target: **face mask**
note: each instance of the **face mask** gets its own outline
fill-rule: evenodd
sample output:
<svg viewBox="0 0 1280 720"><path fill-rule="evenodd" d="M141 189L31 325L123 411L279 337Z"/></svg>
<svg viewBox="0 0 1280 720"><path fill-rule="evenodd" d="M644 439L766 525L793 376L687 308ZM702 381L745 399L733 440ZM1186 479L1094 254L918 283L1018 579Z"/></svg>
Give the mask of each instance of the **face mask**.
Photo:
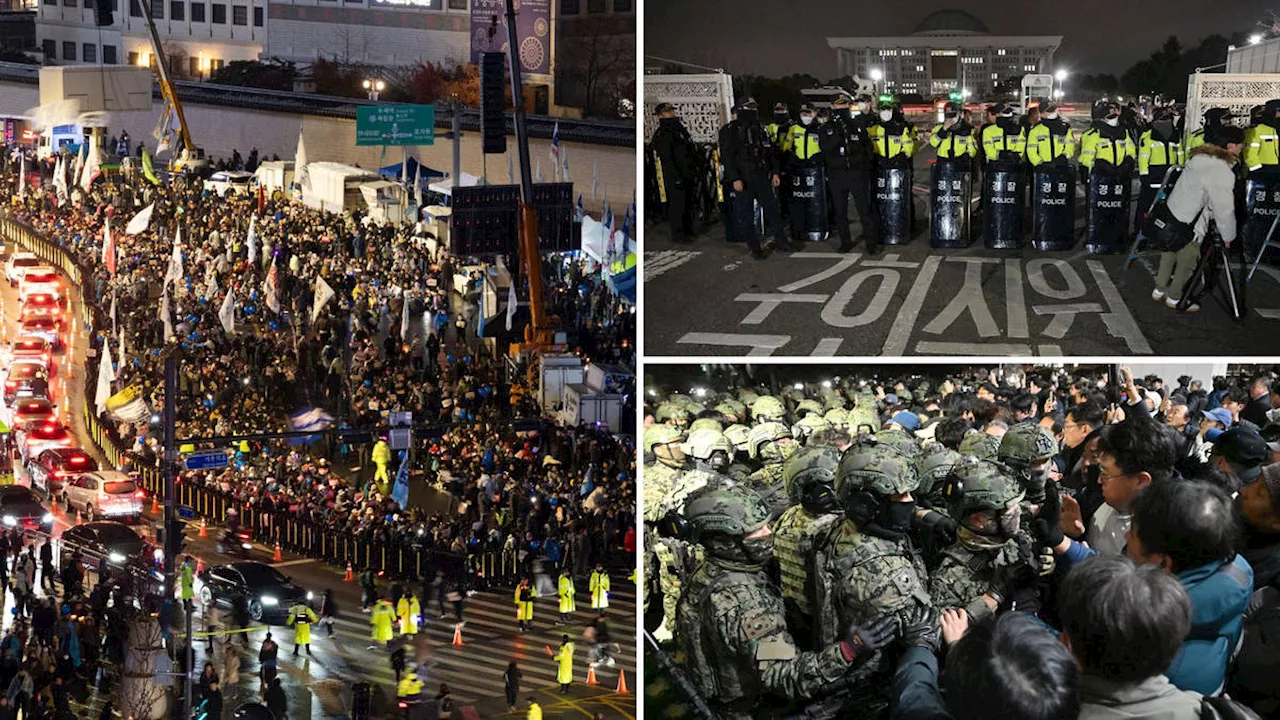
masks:
<svg viewBox="0 0 1280 720"><path fill-rule="evenodd" d="M806 126L810 125L814 119L814 116L802 115L800 119L802 124Z"/></svg>
<svg viewBox="0 0 1280 720"><path fill-rule="evenodd" d="M999 523L1002 535L1007 538L1011 538L1015 537L1020 529L1021 512L1020 507L1015 506L1014 508L1007 510L1000 515L999 519Z"/></svg>
<svg viewBox="0 0 1280 720"><path fill-rule="evenodd" d="M1045 119L1053 120L1057 120L1059 116L1058 112L1054 111L1054 112L1045 113L1041 116Z"/></svg>
<svg viewBox="0 0 1280 720"><path fill-rule="evenodd" d="M774 556L774 543L773 536L770 535L763 538L760 538L742 541L742 546L746 557L748 561L756 564L767 564Z"/></svg>
<svg viewBox="0 0 1280 720"><path fill-rule="evenodd" d="M911 520L916 506L914 501L901 502L886 500L882 504L882 511L878 523L882 527L888 530L898 532L906 532L910 527Z"/></svg>
<svg viewBox="0 0 1280 720"><path fill-rule="evenodd" d="M859 103L857 107L858 111L864 113L868 113L870 109L870 104L865 102Z"/></svg>
<svg viewBox="0 0 1280 720"><path fill-rule="evenodd" d="M1173 122L1166 120L1153 122L1153 129L1156 134L1162 137L1170 137L1173 132Z"/></svg>
<svg viewBox="0 0 1280 720"><path fill-rule="evenodd" d="M1104 120L1106 124L1112 127L1117 127L1119 123L1119 117L1109 117Z"/></svg>
<svg viewBox="0 0 1280 720"><path fill-rule="evenodd" d="M778 124L785 124L788 122L789 118L788 114L784 113L775 113L774 117L774 121Z"/></svg>
<svg viewBox="0 0 1280 720"><path fill-rule="evenodd" d="M886 122L890 121L893 116L893 112L890 110L880 110L879 115L881 121Z"/></svg>

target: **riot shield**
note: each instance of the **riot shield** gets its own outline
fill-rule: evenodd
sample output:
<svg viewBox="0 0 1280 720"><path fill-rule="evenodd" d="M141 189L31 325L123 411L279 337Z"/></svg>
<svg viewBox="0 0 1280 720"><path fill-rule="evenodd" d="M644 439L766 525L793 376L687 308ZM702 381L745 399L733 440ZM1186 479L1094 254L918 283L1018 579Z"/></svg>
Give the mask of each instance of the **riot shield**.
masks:
<svg viewBox="0 0 1280 720"><path fill-rule="evenodd" d="M875 174L874 200L875 210L879 218L882 244L895 245L906 244L911 239L911 173L908 168L892 167L880 164Z"/></svg>
<svg viewBox="0 0 1280 720"><path fill-rule="evenodd" d="M828 214L824 170L820 165L793 167L789 176L791 186L789 195L791 208L790 214L792 226L796 233L796 240L805 239L816 242L825 239L828 227L827 218Z"/></svg>
<svg viewBox="0 0 1280 720"><path fill-rule="evenodd" d="M990 249L1017 249L1024 245L1023 201L1025 194L1025 182L1022 168L1014 164L993 163L987 166L983 183L984 218L983 229L984 245Z"/></svg>
<svg viewBox="0 0 1280 720"><path fill-rule="evenodd" d="M1071 249L1075 241L1074 229L1075 215L1075 171L1069 166L1059 166L1044 164L1035 169L1032 182L1032 245L1039 251L1063 251Z"/></svg>
<svg viewBox="0 0 1280 720"><path fill-rule="evenodd" d="M1265 167L1259 170L1251 172L1245 182L1245 216L1242 235L1244 243L1243 249L1246 257L1251 258L1258 254L1263 244L1280 207L1280 170Z"/></svg>
<svg viewBox="0 0 1280 720"><path fill-rule="evenodd" d="M1130 178L1111 166L1095 166L1090 174L1086 203L1085 245L1088 252L1095 254L1109 254L1117 252L1127 245L1128 232L1130 227L1129 218L1132 190Z"/></svg>
<svg viewBox="0 0 1280 720"><path fill-rule="evenodd" d="M940 159L933 165L931 172L930 241L933 248L967 248L972 240L970 229L973 174L969 157L959 161Z"/></svg>

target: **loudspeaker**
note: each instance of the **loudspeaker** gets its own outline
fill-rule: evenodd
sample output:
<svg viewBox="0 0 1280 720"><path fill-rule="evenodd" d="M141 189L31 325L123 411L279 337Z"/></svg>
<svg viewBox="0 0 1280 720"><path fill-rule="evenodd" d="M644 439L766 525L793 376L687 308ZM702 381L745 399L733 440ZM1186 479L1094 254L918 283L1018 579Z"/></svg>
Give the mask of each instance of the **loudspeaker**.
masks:
<svg viewBox="0 0 1280 720"><path fill-rule="evenodd" d="M504 154L507 148L506 141L506 120L504 87L506 54L499 52L481 53L480 62L481 115L482 148L485 154Z"/></svg>

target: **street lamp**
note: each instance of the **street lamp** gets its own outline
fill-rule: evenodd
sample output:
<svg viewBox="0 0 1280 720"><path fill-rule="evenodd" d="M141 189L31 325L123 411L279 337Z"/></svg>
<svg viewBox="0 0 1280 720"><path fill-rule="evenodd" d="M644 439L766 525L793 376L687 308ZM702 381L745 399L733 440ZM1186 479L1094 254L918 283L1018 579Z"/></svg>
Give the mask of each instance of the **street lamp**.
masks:
<svg viewBox="0 0 1280 720"><path fill-rule="evenodd" d="M384 81L380 79L365 79L362 84L363 88L367 91L369 99L373 101L378 101L379 97L379 93L385 89L386 85Z"/></svg>
<svg viewBox="0 0 1280 720"><path fill-rule="evenodd" d="M879 82L884 78L883 72L878 68L872 68L870 71L870 75L875 85L875 93L878 95L880 91Z"/></svg>
<svg viewBox="0 0 1280 720"><path fill-rule="evenodd" d="M1068 76L1068 72L1064 69L1058 69L1055 73L1054 77L1058 83L1058 92L1054 93L1054 98L1060 98L1064 93L1064 85L1065 81Z"/></svg>
<svg viewBox="0 0 1280 720"><path fill-rule="evenodd" d="M1263 36L1260 34L1252 34L1249 38L1249 44L1254 45L1260 44L1263 40Z"/></svg>

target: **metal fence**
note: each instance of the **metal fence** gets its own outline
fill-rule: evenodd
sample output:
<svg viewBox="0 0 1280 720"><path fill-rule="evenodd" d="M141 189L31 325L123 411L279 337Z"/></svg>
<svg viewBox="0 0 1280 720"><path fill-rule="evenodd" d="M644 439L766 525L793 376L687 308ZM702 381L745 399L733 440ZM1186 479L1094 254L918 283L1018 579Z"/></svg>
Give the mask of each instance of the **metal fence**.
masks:
<svg viewBox="0 0 1280 720"><path fill-rule="evenodd" d="M439 570L454 578L469 577L474 581L514 584L521 569L513 553L490 551L461 554L423 548L412 543L383 541L333 529L281 511L267 512L255 507L241 504L232 496L213 488L178 481L176 503L192 508L196 517L214 525L225 521L229 507L236 507L244 526L252 528L257 541L344 568L349 564L357 573L367 568L395 577L430 578ZM96 417L87 398L92 396L97 373L86 373L85 401L82 416L86 432L111 466L135 475L140 486L155 498L163 498L164 480L159 468L144 463L141 458L124 449L114 430ZM19 245L65 273L70 285L83 296L81 279L93 276L70 254L31 227L0 211L0 237L11 244ZM90 303L80 302L85 331L90 334L107 319Z"/></svg>

